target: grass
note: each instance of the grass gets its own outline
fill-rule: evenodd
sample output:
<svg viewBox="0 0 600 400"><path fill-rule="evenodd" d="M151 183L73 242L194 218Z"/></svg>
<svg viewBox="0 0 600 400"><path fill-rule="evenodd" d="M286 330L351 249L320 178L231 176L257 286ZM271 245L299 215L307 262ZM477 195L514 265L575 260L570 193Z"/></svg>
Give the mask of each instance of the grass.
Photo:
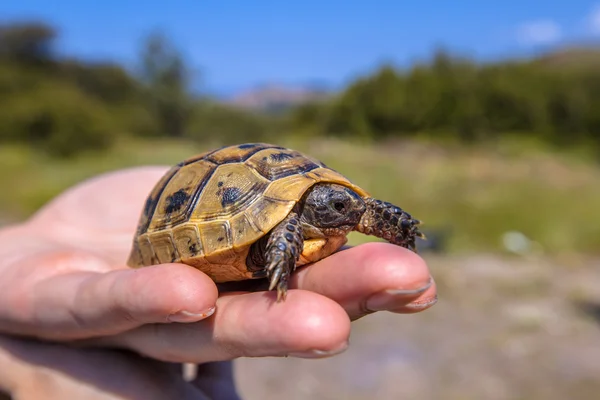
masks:
<svg viewBox="0 0 600 400"><path fill-rule="evenodd" d="M518 231L526 235L537 250L546 253L598 252L600 245L600 168L581 157L541 150L524 152L513 140L507 145L465 148L450 144L442 145L423 142L394 142L374 145L319 139L308 142L300 138L287 137L279 143L308 152L344 174L377 197L397 204L425 222L424 229L443 229L451 232L449 246L452 251L503 251L502 236L509 231ZM0 210L9 221L24 218L61 191L78 182L102 172L139 165L158 164L170 165L194 153L212 148L217 144L199 144L160 140L134 142L125 140L108 153L83 155L68 161L59 161L45 157L25 147L3 146L0 150L0 187L7 189L0 192ZM350 242L355 243L373 239L353 234Z"/></svg>

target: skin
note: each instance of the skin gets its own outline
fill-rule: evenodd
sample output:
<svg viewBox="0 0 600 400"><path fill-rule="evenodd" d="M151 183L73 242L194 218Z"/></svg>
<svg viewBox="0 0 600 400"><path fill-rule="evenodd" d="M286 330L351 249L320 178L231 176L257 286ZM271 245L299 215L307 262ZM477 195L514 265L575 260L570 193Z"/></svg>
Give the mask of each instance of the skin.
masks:
<svg viewBox="0 0 600 400"><path fill-rule="evenodd" d="M180 264L165 264L134 270L125 265L143 202L156 181L165 173L167 167L147 167L119 171L97 177L67 190L25 222L0 229L0 389L12 392L18 398L40 398L145 399L166 398L199 399L209 397L236 398L229 361L239 357L287 356L313 358L332 356L346 350L352 321L374 312L415 313L431 307L437 300L435 284L423 259L410 250L385 243L371 243L339 252L321 261L299 269L289 278L287 300L276 307L270 307L277 294L269 291L219 293L213 281L196 269ZM182 381L179 362L202 364L195 382Z"/></svg>
<svg viewBox="0 0 600 400"><path fill-rule="evenodd" d="M269 278L269 290L277 289L277 302L285 300L288 287L289 278L296 268L305 240L340 237L344 237L353 230L384 239L393 244L416 251L415 238L424 236L418 229L419 221L397 206L372 198L363 198L350 188L341 185L328 183L316 185L309 190L294 210L265 237L252 246L247 262L252 269L257 270L255 276L265 276Z"/></svg>

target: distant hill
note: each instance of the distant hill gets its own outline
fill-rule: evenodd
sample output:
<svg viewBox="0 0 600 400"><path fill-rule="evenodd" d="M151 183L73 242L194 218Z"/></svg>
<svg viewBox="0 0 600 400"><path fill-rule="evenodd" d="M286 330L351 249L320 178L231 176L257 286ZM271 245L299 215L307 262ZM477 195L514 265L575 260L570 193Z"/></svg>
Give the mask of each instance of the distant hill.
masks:
<svg viewBox="0 0 600 400"><path fill-rule="evenodd" d="M228 104L237 107L254 110L258 110L270 112L280 112L303 103L311 101L324 99L330 96L333 92L327 88L308 86L290 86L274 84L260 86L237 94L224 101Z"/></svg>
<svg viewBox="0 0 600 400"><path fill-rule="evenodd" d="M586 45L573 45L549 51L534 58L534 62L550 67L563 68L581 68L585 69L592 68L600 68L600 44L590 44Z"/></svg>

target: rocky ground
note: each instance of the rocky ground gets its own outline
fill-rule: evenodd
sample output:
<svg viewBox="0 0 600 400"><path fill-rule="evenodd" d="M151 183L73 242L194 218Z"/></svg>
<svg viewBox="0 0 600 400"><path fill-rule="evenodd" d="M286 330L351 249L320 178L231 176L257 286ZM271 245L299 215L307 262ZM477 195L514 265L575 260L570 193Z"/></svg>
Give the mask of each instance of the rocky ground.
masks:
<svg viewBox="0 0 600 400"><path fill-rule="evenodd" d="M426 255L439 287L439 303L428 311L414 315L376 314L355 323L350 349L342 355L323 360L277 359L244 359L237 362L236 371L240 389L246 399L373 399L516 400L557 399L590 400L600 398L600 259L579 258L549 259L543 257L519 258L482 255L443 257Z"/></svg>

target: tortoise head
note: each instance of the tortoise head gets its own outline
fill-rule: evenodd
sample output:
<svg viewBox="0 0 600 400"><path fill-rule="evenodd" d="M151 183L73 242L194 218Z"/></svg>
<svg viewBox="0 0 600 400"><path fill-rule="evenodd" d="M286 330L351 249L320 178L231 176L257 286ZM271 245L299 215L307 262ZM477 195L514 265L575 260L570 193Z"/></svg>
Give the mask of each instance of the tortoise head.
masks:
<svg viewBox="0 0 600 400"><path fill-rule="evenodd" d="M341 185L329 183L316 184L305 196L304 204L301 216L301 221L304 226L305 236L310 237L337 236L346 234L353 230L359 222L366 209L366 205L361 196L351 189Z"/></svg>

